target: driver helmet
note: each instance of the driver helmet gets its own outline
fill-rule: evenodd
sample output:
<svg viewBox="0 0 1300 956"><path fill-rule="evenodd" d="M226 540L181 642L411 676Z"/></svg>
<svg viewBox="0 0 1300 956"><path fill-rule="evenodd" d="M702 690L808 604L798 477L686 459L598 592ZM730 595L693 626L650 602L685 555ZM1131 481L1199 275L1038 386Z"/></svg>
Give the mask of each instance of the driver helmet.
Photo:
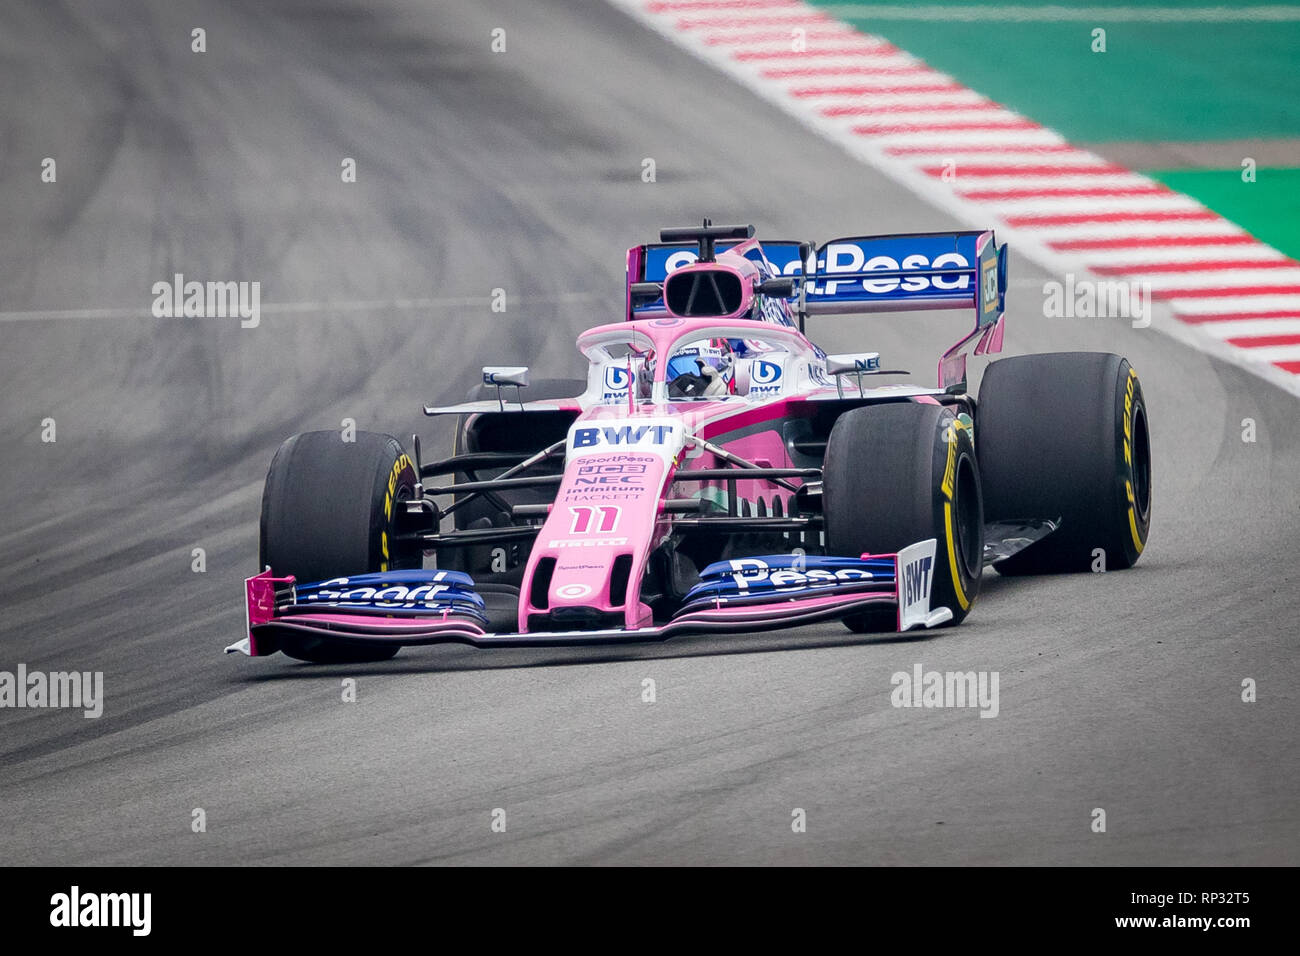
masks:
<svg viewBox="0 0 1300 956"><path fill-rule="evenodd" d="M690 343L676 351L668 360L665 376L670 399L697 399L722 397L734 393L734 351L726 338L715 338Z"/></svg>

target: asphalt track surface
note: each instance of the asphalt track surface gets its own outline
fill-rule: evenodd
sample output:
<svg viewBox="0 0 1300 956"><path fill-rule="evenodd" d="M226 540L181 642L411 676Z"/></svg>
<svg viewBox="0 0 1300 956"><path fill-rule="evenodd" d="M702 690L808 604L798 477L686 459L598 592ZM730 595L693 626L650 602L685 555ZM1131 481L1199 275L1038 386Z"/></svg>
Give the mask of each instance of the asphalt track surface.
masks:
<svg viewBox="0 0 1300 956"><path fill-rule="evenodd" d="M1125 321L1042 319L1040 271L1014 258L1007 352L1102 349L1127 354L1143 378L1154 433L1155 511L1150 546L1135 571L1033 580L987 578L968 623L918 640L861 640L834 624L760 636L704 637L639 648L487 652L451 647L406 650L392 663L337 669L220 654L242 631L241 579L255 570L258 503L266 465L282 437L344 420L442 447L450 431L420 416L420 403L463 396L479 364L525 362L544 374L576 372L575 332L619 315L624 248L700 216L757 223L761 234L823 239L849 232L942 229L955 223L606 6L588 2L26 2L0 7L0 210L0 669L104 671L105 714L0 709L0 861L61 864L416 863L1300 863L1295 635L1300 609L1300 427L1295 399L1237 369ZM822 319L812 331L830 349L869 345L926 381L956 318ZM264 317L256 330L229 319L153 319L151 285L179 271L191 279L261 280ZM1000 714L890 707L891 674L923 668L1000 672ZM40 183L42 157L57 158L58 183ZM488 311L491 289L507 289L507 314ZM192 27L206 28L208 53L189 51ZM358 182L341 183L341 158L357 158ZM488 51L492 28L507 29L506 53ZM1258 681L1258 703L1240 701L1242 679ZM357 702L340 701L345 677L357 678ZM807 811L807 833L791 832L792 809ZM643 158L656 159L657 183L641 182ZM1095 807L1107 810L1107 833L1090 830ZM190 570L194 547L206 549L206 573ZM58 423L55 443L39 440L45 417ZM506 833L488 827L496 807L507 810ZM191 833L192 810L202 807L208 832ZM657 703L641 702L643 679L656 681ZM1256 421L1257 442L1242 442L1242 419ZM79 319L50 312L109 310Z"/></svg>

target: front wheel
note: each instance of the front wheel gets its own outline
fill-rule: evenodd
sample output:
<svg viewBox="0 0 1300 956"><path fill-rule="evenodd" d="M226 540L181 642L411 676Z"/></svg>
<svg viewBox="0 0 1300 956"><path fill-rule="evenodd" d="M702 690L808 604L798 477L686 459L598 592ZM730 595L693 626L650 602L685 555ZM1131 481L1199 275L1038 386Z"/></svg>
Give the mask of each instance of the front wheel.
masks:
<svg viewBox="0 0 1300 956"><path fill-rule="evenodd" d="M823 471L823 504L828 555L856 557L864 553L896 553L911 544L931 538L936 540L935 568L931 593L931 608L949 607L954 625L966 618L979 592L983 555L983 515L980 474L969 426L943 406L904 402L855 408L839 417L828 439ZM871 610L845 619L845 624L856 633L896 630L895 611Z"/></svg>
<svg viewBox="0 0 1300 956"><path fill-rule="evenodd" d="M345 441L338 431L318 431L295 435L280 445L268 472L263 492L260 528L260 567L270 567L276 576L294 575L299 584L373 572L420 568L423 560L420 546L395 540L399 502L412 497L417 479L413 462L393 436L369 432L357 432L354 441ZM397 654L397 647L370 647L324 641L316 637L284 638L281 649L290 657L315 663L353 663L386 660Z"/></svg>

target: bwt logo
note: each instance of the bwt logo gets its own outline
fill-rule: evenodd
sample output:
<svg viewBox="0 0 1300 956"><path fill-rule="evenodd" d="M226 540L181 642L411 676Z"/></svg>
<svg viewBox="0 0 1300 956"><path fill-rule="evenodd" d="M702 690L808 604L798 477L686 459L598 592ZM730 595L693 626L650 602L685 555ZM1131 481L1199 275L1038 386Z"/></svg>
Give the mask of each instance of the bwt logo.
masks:
<svg viewBox="0 0 1300 956"><path fill-rule="evenodd" d="M610 366L605 369L604 375L605 387L610 392L622 392L627 390L631 385L633 377L627 368L618 366Z"/></svg>
<svg viewBox="0 0 1300 956"><path fill-rule="evenodd" d="M674 425L654 425L634 426L626 425L619 427L599 427L579 428L574 431L574 448L594 447L601 444L616 445L637 445L647 443L662 445L674 431Z"/></svg>
<svg viewBox="0 0 1300 956"><path fill-rule="evenodd" d="M782 367L777 363L759 360L753 363L751 374L751 384L761 386L773 386L779 381L782 375Z"/></svg>
<svg viewBox="0 0 1300 956"><path fill-rule="evenodd" d="M930 590L933 559L929 555L916 561L909 563L903 570L903 579L902 583L905 603L910 605L928 598Z"/></svg>

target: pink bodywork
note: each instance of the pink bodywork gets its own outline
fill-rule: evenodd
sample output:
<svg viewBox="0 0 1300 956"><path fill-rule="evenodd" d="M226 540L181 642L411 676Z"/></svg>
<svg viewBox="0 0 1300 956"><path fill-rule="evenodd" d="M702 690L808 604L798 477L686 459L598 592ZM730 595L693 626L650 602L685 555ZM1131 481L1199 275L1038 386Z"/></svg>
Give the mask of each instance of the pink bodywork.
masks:
<svg viewBox="0 0 1300 956"><path fill-rule="evenodd" d="M662 510L663 500L690 496L691 489L673 486L673 475L678 467L708 468L726 465L687 437L684 446L667 458L640 445L586 455L568 463L555 502L532 549L521 587L518 626L521 633L529 630L529 616L563 608L587 608L602 614L621 614L624 628L635 630L652 624L651 609L639 600L640 585L650 553L671 533L671 520ZM656 423L671 419L681 425L680 434L708 440L746 427L787 420L796 414L789 401L778 399L758 405L734 401L688 401L666 404L597 405L580 415L574 427L637 428L640 423ZM664 357L683 342L714 337L740 337L755 330L751 321L666 317L611 324L591 329L578 339L578 348L585 352L610 339L634 340ZM758 430L726 442L727 450L761 466L786 467L792 465L780 435L770 430ZM764 338L779 339L797 353L814 354L815 347L795 329L763 325ZM611 598L611 571L620 555L630 557L631 567L623 602ZM532 601L533 579L541 562L555 561L543 608ZM737 480L737 494L742 497L772 496L774 489L769 481ZM590 500L593 482L606 476L611 482L605 501ZM666 362L659 362L654 384L662 384Z"/></svg>
<svg viewBox="0 0 1300 956"><path fill-rule="evenodd" d="M271 621L275 617L276 607L276 585L292 585L295 579L291 576L287 577L273 577L269 569L257 575L245 580L246 590L246 629L249 633L250 649L250 656L258 656L256 640L252 633L252 627Z"/></svg>

